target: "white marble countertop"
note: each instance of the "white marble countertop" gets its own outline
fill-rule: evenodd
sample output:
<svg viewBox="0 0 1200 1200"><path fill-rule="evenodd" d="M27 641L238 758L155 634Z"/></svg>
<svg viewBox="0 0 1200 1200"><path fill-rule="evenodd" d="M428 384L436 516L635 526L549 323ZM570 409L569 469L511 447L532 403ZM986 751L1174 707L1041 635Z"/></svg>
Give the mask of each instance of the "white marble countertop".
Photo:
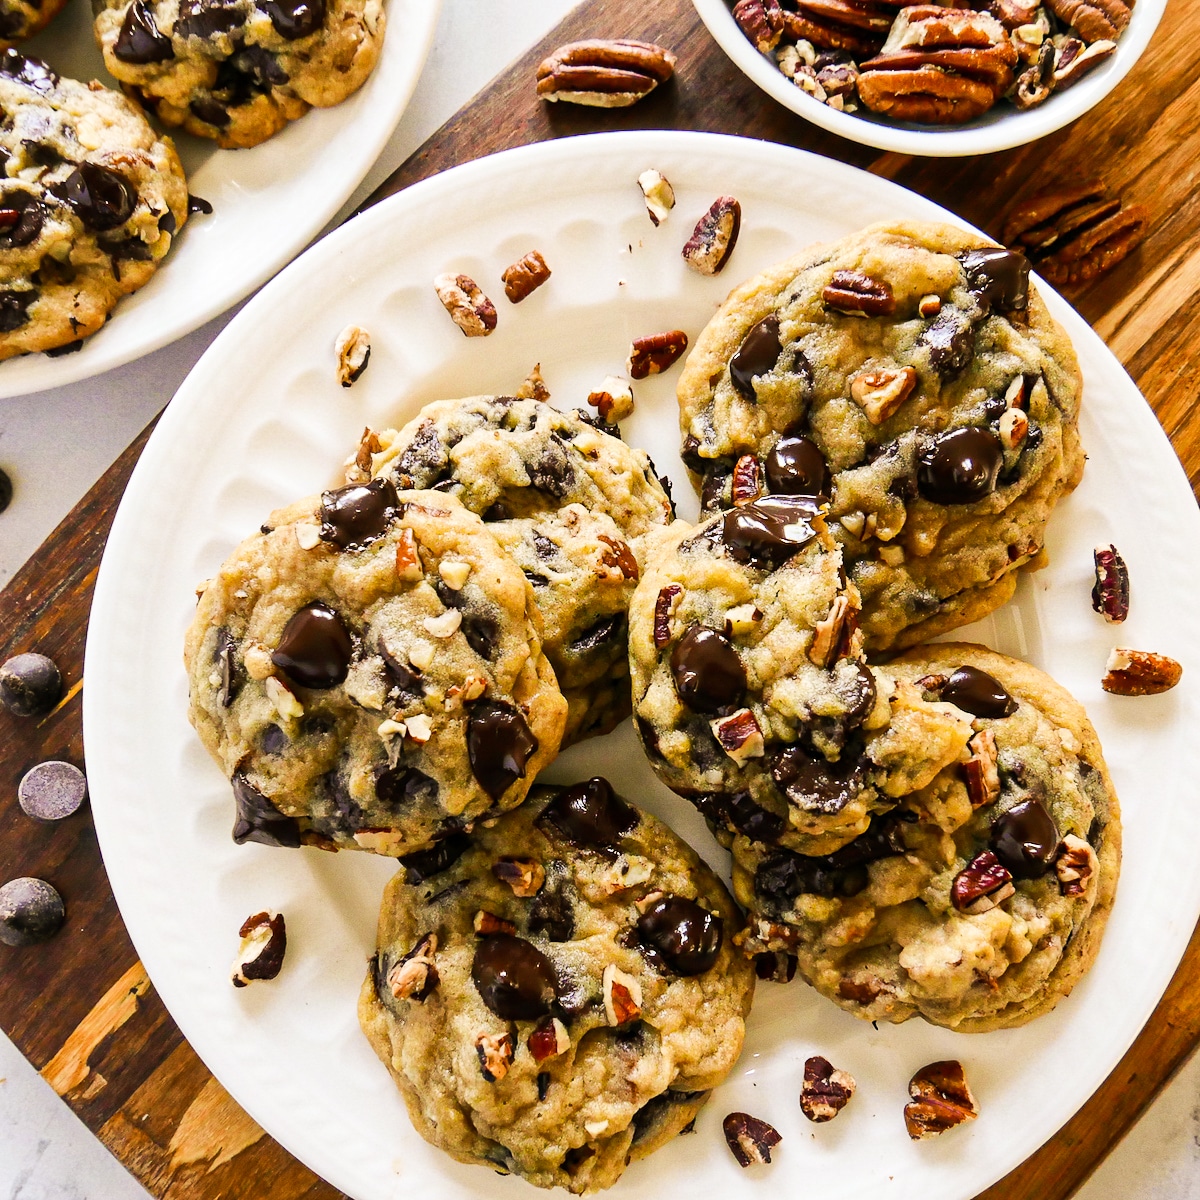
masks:
<svg viewBox="0 0 1200 1200"><path fill-rule="evenodd" d="M0 401L0 464L14 480L14 502L0 518L0 588L4 585L166 401L231 316L231 312L167 348L100 377L49 392ZM46 1085L6 1038L0 1033L0 1200L144 1200L146 1193ZM435 44L411 104L381 158L343 212L349 213L420 144L508 62L552 27L576 0L488 0L485 20L482 0L444 0ZM1085 1200L1200 1200L1200 1059L1193 1059L1078 1195Z"/></svg>

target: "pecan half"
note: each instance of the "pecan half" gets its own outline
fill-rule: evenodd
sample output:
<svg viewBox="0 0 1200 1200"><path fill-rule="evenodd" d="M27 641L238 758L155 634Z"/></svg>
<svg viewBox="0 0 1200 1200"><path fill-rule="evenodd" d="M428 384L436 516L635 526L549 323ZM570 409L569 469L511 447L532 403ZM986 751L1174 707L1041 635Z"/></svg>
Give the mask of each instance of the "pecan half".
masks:
<svg viewBox="0 0 1200 1200"><path fill-rule="evenodd" d="M1088 43L1104 40L1116 41L1127 27L1131 16L1131 8L1121 0L1045 0L1047 6L1064 25L1074 28L1082 39Z"/></svg>
<svg viewBox="0 0 1200 1200"><path fill-rule="evenodd" d="M784 25L784 16L778 0L738 0L733 9L733 16L744 33L761 53L767 53L774 49L781 37Z"/></svg>
<svg viewBox="0 0 1200 1200"><path fill-rule="evenodd" d="M656 227L666 220L675 203L674 191L669 181L657 170L649 169L640 174L637 181L645 202L648 214L652 222Z"/></svg>
<svg viewBox="0 0 1200 1200"><path fill-rule="evenodd" d="M1157 694L1170 690L1178 683L1182 675L1182 667L1176 660L1164 655L1127 648L1114 648L1106 662L1106 673L1101 682L1102 689L1113 694L1128 696L1137 696Z"/></svg>
<svg viewBox="0 0 1200 1200"><path fill-rule="evenodd" d="M371 350L369 335L364 329L354 325L349 325L340 332L335 343L335 350L337 357L337 379L342 387L348 388L360 377L368 366Z"/></svg>
<svg viewBox="0 0 1200 1200"><path fill-rule="evenodd" d="M488 1083L500 1081L507 1073L514 1054L512 1038L508 1032L497 1034L481 1034L476 1037L475 1046L484 1078Z"/></svg>
<svg viewBox="0 0 1200 1200"><path fill-rule="evenodd" d="M990 910L1015 893L1011 874L990 850L984 850L975 856L966 867L955 876L951 890L951 901L955 909L970 915L977 915Z"/></svg>
<svg viewBox="0 0 1200 1200"><path fill-rule="evenodd" d="M900 0L795 0L795 12L783 11L784 36L793 41L804 41L821 50L846 52L857 57L867 57L877 52L886 38L897 8L902 6Z"/></svg>
<svg viewBox="0 0 1200 1200"><path fill-rule="evenodd" d="M997 763L997 748L993 732L988 728L975 733L968 744L972 756L962 765L972 809L977 809L993 802L999 797L1001 787Z"/></svg>
<svg viewBox="0 0 1200 1200"><path fill-rule="evenodd" d="M503 271L501 276L506 296L513 304L518 303L527 297L550 278L551 271L540 252L536 250L532 250Z"/></svg>
<svg viewBox="0 0 1200 1200"><path fill-rule="evenodd" d="M910 1080L909 1089L911 1099L904 1109L905 1125L910 1138L918 1140L941 1134L978 1116L979 1109L967 1083L962 1065L957 1060L946 1060L927 1065L919 1070Z"/></svg>
<svg viewBox="0 0 1200 1200"><path fill-rule="evenodd" d="M613 1027L619 1027L638 1018L641 1012L642 996L640 984L636 978L618 969L615 964L609 963L604 969L602 979L603 999L607 1023Z"/></svg>
<svg viewBox="0 0 1200 1200"><path fill-rule="evenodd" d="M911 367L897 368L882 368L858 373L851 379L851 397L863 410L873 425L879 425L891 417L914 391L918 381L917 372Z"/></svg>
<svg viewBox="0 0 1200 1200"><path fill-rule="evenodd" d="M832 1120L846 1105L852 1097L856 1088L855 1079L846 1072L834 1069L827 1059L820 1056L811 1056L805 1062L800 1099L800 1106L805 1116L814 1123L822 1123Z"/></svg>
<svg viewBox="0 0 1200 1200"><path fill-rule="evenodd" d="M678 360L687 349L689 339L683 331L675 330L637 338L632 342L627 365L630 376L636 381L666 370Z"/></svg>
<svg viewBox="0 0 1200 1200"><path fill-rule="evenodd" d="M696 225L692 235L682 248L682 257L689 268L702 275L711 276L721 271L735 248L740 230L741 212L739 201L729 195L717 198Z"/></svg>
<svg viewBox="0 0 1200 1200"><path fill-rule="evenodd" d="M567 44L560 47L541 63L537 70L537 96L550 102L563 101L595 107L618 107L632 105L672 77L677 57L670 51L655 44L631 40L604 40L596 39Z"/></svg>
<svg viewBox="0 0 1200 1200"><path fill-rule="evenodd" d="M467 337L487 336L495 329L497 322L497 312L491 301L471 278L464 274L446 274L438 275L433 282L439 299L455 323Z"/></svg>
<svg viewBox="0 0 1200 1200"><path fill-rule="evenodd" d="M285 918L282 914L263 911L248 917L239 928L240 943L238 954L230 974L234 987L246 987L250 982L275 979L280 972L287 946Z"/></svg>
<svg viewBox="0 0 1200 1200"><path fill-rule="evenodd" d="M771 1162L771 1151L783 1138L769 1123L743 1112L734 1112L727 1115L723 1122L723 1130L726 1141L737 1162L744 1168L754 1164L767 1164Z"/></svg>
<svg viewBox="0 0 1200 1200"><path fill-rule="evenodd" d="M620 540L600 533L598 540L606 544L610 548L601 554L601 564L607 567L617 568L625 579L636 581L639 577L639 569L637 560L628 544Z"/></svg>
<svg viewBox="0 0 1200 1200"><path fill-rule="evenodd" d="M1077 896L1085 894L1098 865L1095 852L1087 841L1073 834L1066 834L1053 862L1061 893L1066 896Z"/></svg>
<svg viewBox="0 0 1200 1200"><path fill-rule="evenodd" d="M539 1063L562 1054L571 1046L571 1040L568 1032L562 1021L557 1018L547 1017L542 1019L529 1036L527 1042L530 1051L535 1060Z"/></svg>
<svg viewBox="0 0 1200 1200"><path fill-rule="evenodd" d="M661 589L656 600L653 625L653 634L655 646L660 649L668 644L671 639L670 621L682 595L682 587L677 584L668 584Z"/></svg>
<svg viewBox="0 0 1200 1200"><path fill-rule="evenodd" d="M743 766L748 759L763 756L765 752L765 743L761 729L751 710L744 707L725 717L713 719L710 723L714 735L724 751L739 766Z"/></svg>
<svg viewBox="0 0 1200 1200"><path fill-rule="evenodd" d="M434 958L438 943L437 934L427 933L418 938L412 949L389 971L386 982L394 998L423 1002L439 984L439 977Z"/></svg>
<svg viewBox="0 0 1200 1200"><path fill-rule="evenodd" d="M537 894L545 882L545 871L541 863L534 859L504 856L492 865L492 875L510 887L514 895L520 898L528 898Z"/></svg>
<svg viewBox="0 0 1200 1200"><path fill-rule="evenodd" d="M1099 546L1094 549L1095 582L1091 594L1092 608L1110 623L1121 623L1127 618L1129 609L1130 589L1128 570L1126 564L1114 545L1105 547Z"/></svg>
<svg viewBox="0 0 1200 1200"><path fill-rule="evenodd" d="M896 303L891 286L885 281L875 279L857 270L837 270L823 290L822 299L826 306L846 315L863 317L889 315L895 312Z"/></svg>
<svg viewBox="0 0 1200 1200"><path fill-rule="evenodd" d="M634 399L631 385L626 381L616 376L606 376L599 390L589 393L586 403L595 408L606 423L616 423L629 417L634 411Z"/></svg>
<svg viewBox="0 0 1200 1200"><path fill-rule="evenodd" d="M760 464L754 455L743 455L736 461L731 480L731 498L734 506L739 507L757 500L762 493Z"/></svg>

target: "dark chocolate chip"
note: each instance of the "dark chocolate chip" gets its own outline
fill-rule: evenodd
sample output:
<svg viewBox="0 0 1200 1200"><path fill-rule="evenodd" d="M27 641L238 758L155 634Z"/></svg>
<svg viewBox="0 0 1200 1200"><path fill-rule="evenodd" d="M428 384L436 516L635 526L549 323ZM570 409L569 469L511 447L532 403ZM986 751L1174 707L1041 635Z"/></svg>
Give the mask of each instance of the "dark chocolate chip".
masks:
<svg viewBox="0 0 1200 1200"><path fill-rule="evenodd" d="M0 701L7 710L17 716L28 717L43 716L55 707L62 694L62 680L55 663L45 655L29 652L14 656L0 665Z"/></svg>
<svg viewBox="0 0 1200 1200"><path fill-rule="evenodd" d="M739 707L747 684L746 671L733 645L721 632L694 624L686 632L674 648L670 660L670 667L679 697L687 706L698 712L717 713Z"/></svg>
<svg viewBox="0 0 1200 1200"><path fill-rule="evenodd" d="M16 189L0 194L0 249L26 246L33 242L42 230L47 212L45 205L29 192L22 189Z"/></svg>
<svg viewBox="0 0 1200 1200"><path fill-rule="evenodd" d="M290 745L290 740L286 732L279 725L271 724L264 729L259 741L261 752L268 755L278 755Z"/></svg>
<svg viewBox="0 0 1200 1200"><path fill-rule="evenodd" d="M754 401L756 397L753 381L754 377L768 374L776 365L782 350L779 334L780 321L776 314L770 314L752 327L730 361L730 378L735 390L745 398Z"/></svg>
<svg viewBox="0 0 1200 1200"><path fill-rule="evenodd" d="M467 851L471 843L467 833L457 832L437 842L428 849L400 857L397 861L406 869L405 882L410 885L417 885L448 869Z"/></svg>
<svg viewBox="0 0 1200 1200"><path fill-rule="evenodd" d="M501 634L499 624L492 617L476 612L466 611L463 616L460 628L468 644L474 652L486 661L493 661Z"/></svg>
<svg viewBox="0 0 1200 1200"><path fill-rule="evenodd" d="M391 474L401 489L429 489L443 478L449 467L448 450L442 442L433 421L426 418L422 423L393 466ZM482 515L484 520L507 519L508 513L501 517L489 516L486 512Z"/></svg>
<svg viewBox="0 0 1200 1200"><path fill-rule="evenodd" d="M376 479L366 484L354 484L322 493L320 514L322 523L320 533L322 539L342 549L357 550L382 537L387 531L398 512L400 504L394 485L387 479Z"/></svg>
<svg viewBox="0 0 1200 1200"><path fill-rule="evenodd" d="M310 35L323 25L326 14L326 0L260 0L260 7L269 17L276 31L285 39L294 40Z"/></svg>
<svg viewBox="0 0 1200 1200"><path fill-rule="evenodd" d="M528 759L538 751L538 740L529 728L523 715L517 708L507 703L481 699L470 706L467 725L467 747L472 773L484 792L497 801L517 779L524 778Z"/></svg>
<svg viewBox="0 0 1200 1200"><path fill-rule="evenodd" d="M759 566L777 567L793 556L817 535L812 519L821 511L817 498L805 495L776 495L764 497L755 502L730 511L724 517L721 536L736 561Z"/></svg>
<svg viewBox="0 0 1200 1200"><path fill-rule="evenodd" d="M583 847L616 849L622 837L635 828L639 821L637 811L621 801L605 778L595 777L586 782L564 789L543 808L537 820L544 828L547 824L574 845Z"/></svg>
<svg viewBox="0 0 1200 1200"><path fill-rule="evenodd" d="M765 462L765 472L769 490L773 493L796 494L812 496L828 496L830 492L830 471L824 456L813 441L801 435L784 435L772 448Z"/></svg>
<svg viewBox="0 0 1200 1200"><path fill-rule="evenodd" d="M174 57L172 41L159 30L154 19L153 9L143 0L134 0L127 12L113 47L114 57L123 62L138 65L168 61Z"/></svg>
<svg viewBox="0 0 1200 1200"><path fill-rule="evenodd" d="M350 634L340 616L325 603L313 602L300 609L290 618L272 655L272 662L294 684L316 690L325 690L338 685L346 678L353 650L353 644Z"/></svg>
<svg viewBox="0 0 1200 1200"><path fill-rule="evenodd" d="M256 88L264 92L288 83L290 78L281 65L276 55L257 44L242 47L231 59L230 63L236 70L250 79ZM365 360L355 374L355 380L366 368ZM367 358L371 352L368 346Z"/></svg>
<svg viewBox="0 0 1200 1200"><path fill-rule="evenodd" d="M23 811L30 817L47 822L62 820L76 813L86 801L88 793L86 779L82 771L71 763L53 760L36 764L21 779L18 786L18 801Z"/></svg>
<svg viewBox="0 0 1200 1200"><path fill-rule="evenodd" d="M926 499L939 504L966 504L982 499L995 489L998 472L1003 463L1003 449L999 438L988 428L971 426L952 430L935 437L931 447L920 457L917 479L920 494Z"/></svg>
<svg viewBox="0 0 1200 1200"><path fill-rule="evenodd" d="M238 663L236 654L237 646L235 639L227 629L221 627L218 631L213 658L220 676L220 684L217 691L217 701L223 707L227 708L231 706L245 680L244 672Z"/></svg>
<svg viewBox="0 0 1200 1200"><path fill-rule="evenodd" d="M41 295L35 288L22 291L0 290L0 333L12 332L27 324L30 319L28 309Z"/></svg>
<svg viewBox="0 0 1200 1200"><path fill-rule="evenodd" d="M201 197L188 193L188 211L190 215L195 215L200 214L207 215L211 215L214 210L212 204Z"/></svg>
<svg viewBox="0 0 1200 1200"><path fill-rule="evenodd" d="M538 1100L540 1102L545 1100L548 1093L551 1081L551 1075L547 1072L539 1072L536 1078Z"/></svg>
<svg viewBox="0 0 1200 1200"><path fill-rule="evenodd" d="M80 164L62 183L53 185L52 192L74 211L86 227L98 231L105 231L117 228L125 223L133 213L138 201L138 193L135 187L118 172L90 161Z"/></svg>
<svg viewBox="0 0 1200 1200"><path fill-rule="evenodd" d="M1005 312L1027 308L1030 265L1024 254L1000 247L990 247L962 252L958 257L967 277L968 289L984 307Z"/></svg>
<svg viewBox="0 0 1200 1200"><path fill-rule="evenodd" d="M485 1005L500 1018L506 1020L531 1020L547 1014L556 997L556 977L553 964L538 948L525 939L509 934L493 934L481 939L477 945L472 965L472 980Z"/></svg>
<svg viewBox="0 0 1200 1200"><path fill-rule="evenodd" d="M0 887L0 942L13 947L27 946L48 941L60 930L65 921L65 908L61 896L53 886L41 879L22 877L13 880Z"/></svg>
<svg viewBox="0 0 1200 1200"><path fill-rule="evenodd" d="M575 482L575 473L562 440L557 434L552 434L548 440L542 456L536 463L526 465L526 469L533 487L545 492L558 499L564 498Z"/></svg>
<svg viewBox="0 0 1200 1200"><path fill-rule="evenodd" d="M672 894L659 899L639 917L636 925L641 950L649 962L658 969L665 968L681 975L690 976L702 974L715 964L723 939L723 923L721 918L687 898Z"/></svg>
<svg viewBox="0 0 1200 1200"><path fill-rule="evenodd" d="M575 653L581 654L590 652L604 646L614 646L626 636L627 620L624 613L617 613L599 619L585 630L574 640L570 643L570 649Z"/></svg>
<svg viewBox="0 0 1200 1200"><path fill-rule="evenodd" d="M437 781L416 768L400 766L386 767L377 774L375 782L376 796L398 816L415 805L428 805L436 801L439 789Z"/></svg>
<svg viewBox="0 0 1200 1200"><path fill-rule="evenodd" d="M559 870L547 870L548 881L533 899L528 912L527 925L530 932L544 934L550 942L560 943L570 941L574 932L574 908L572 900L573 887L565 878L562 864L558 863Z"/></svg>
<svg viewBox="0 0 1200 1200"><path fill-rule="evenodd" d="M703 473L701 488L701 512L706 514L715 512L728 508L732 505L731 486L733 465L727 458L709 461Z"/></svg>
<svg viewBox="0 0 1200 1200"><path fill-rule="evenodd" d="M1028 799L1015 804L993 822L988 844L1002 865L1017 879L1033 879L1043 875L1050 869L1060 841L1059 832L1049 812L1037 799Z"/></svg>
<svg viewBox="0 0 1200 1200"><path fill-rule="evenodd" d="M714 793L698 797L693 801L706 819L710 819L710 812L721 823L730 825L738 832L755 841L771 843L783 833L786 827L784 819L756 804L748 793Z"/></svg>
<svg viewBox="0 0 1200 1200"><path fill-rule="evenodd" d="M0 513L2 513L10 506L13 496L13 484L11 478L7 472L0 468Z"/></svg>
<svg viewBox="0 0 1200 1200"><path fill-rule="evenodd" d="M1003 718L1011 715L1017 711L1018 703L994 676L971 666L960 666L940 690L939 699L952 704L974 716L986 718Z"/></svg>
<svg viewBox="0 0 1200 1200"><path fill-rule="evenodd" d="M280 812L269 799L250 783L244 774L237 772L231 780L237 811L232 833L233 839L238 845L249 841L271 846L294 848L300 846L300 828L297 820Z"/></svg>
<svg viewBox="0 0 1200 1200"><path fill-rule="evenodd" d="M399 690L402 697L418 700L423 699L424 691L421 672L409 663L402 661L389 650L381 640L379 649L386 671L395 688Z"/></svg>
<svg viewBox="0 0 1200 1200"><path fill-rule="evenodd" d="M41 60L24 55L10 48L0 52L0 74L6 75L38 92L46 93L52 90L59 81L59 76Z"/></svg>
<svg viewBox="0 0 1200 1200"><path fill-rule="evenodd" d="M222 104L213 99L201 97L193 100L189 103L189 108L193 115L201 121L219 128L223 128L229 124L231 120L230 114Z"/></svg>
<svg viewBox="0 0 1200 1200"><path fill-rule="evenodd" d="M860 725L872 711L877 695L874 675L864 663L856 662L849 664L853 671L846 669L847 664L840 664L833 678L834 689L838 697L846 706L844 722L851 727Z"/></svg>
<svg viewBox="0 0 1200 1200"><path fill-rule="evenodd" d="M930 363L940 375L946 378L952 378L958 374L971 362L974 355L975 328L969 318L959 309L945 308L921 334L918 339L918 344L927 347Z"/></svg>
<svg viewBox="0 0 1200 1200"><path fill-rule="evenodd" d="M217 35L231 32L244 22L244 12L242 6L236 3L224 3L220 0L182 0L174 29L175 34L184 38L194 37L209 40Z"/></svg>
<svg viewBox="0 0 1200 1200"><path fill-rule="evenodd" d="M832 815L841 811L861 792L865 779L865 764L861 758L844 753L838 762L829 762L819 755L811 755L798 744L790 744L773 756L770 769L772 778L791 803L806 811Z"/></svg>

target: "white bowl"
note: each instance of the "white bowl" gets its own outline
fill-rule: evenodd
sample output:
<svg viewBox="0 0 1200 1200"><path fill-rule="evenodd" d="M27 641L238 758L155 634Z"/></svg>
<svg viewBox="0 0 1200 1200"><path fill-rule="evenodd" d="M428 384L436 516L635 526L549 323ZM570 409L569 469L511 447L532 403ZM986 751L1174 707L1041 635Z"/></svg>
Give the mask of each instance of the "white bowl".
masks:
<svg viewBox="0 0 1200 1200"><path fill-rule="evenodd" d="M1065 93L1054 95L1041 106L1022 112L1003 100L984 116L960 126L928 127L881 117L863 109L850 114L837 111L805 93L781 73L773 60L760 53L740 29L726 0L693 0L694 8L716 41L742 72L779 103L827 131L882 150L932 157L953 157L995 152L1032 142L1063 127L1100 103L1120 82L1143 54L1165 10L1167 0L1136 0L1129 25L1111 57Z"/></svg>

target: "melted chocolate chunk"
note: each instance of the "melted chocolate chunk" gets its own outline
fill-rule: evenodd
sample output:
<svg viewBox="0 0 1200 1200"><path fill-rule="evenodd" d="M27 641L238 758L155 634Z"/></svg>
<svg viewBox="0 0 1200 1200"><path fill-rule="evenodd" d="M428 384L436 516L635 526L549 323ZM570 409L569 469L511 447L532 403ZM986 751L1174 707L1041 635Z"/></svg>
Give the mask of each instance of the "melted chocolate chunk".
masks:
<svg viewBox="0 0 1200 1200"><path fill-rule="evenodd" d="M398 860L399 864L405 868L405 882L409 885L416 885L424 882L448 869L464 854L471 844L469 836L462 831L446 837L425 850L402 856Z"/></svg>
<svg viewBox="0 0 1200 1200"><path fill-rule="evenodd" d="M968 288L984 307L1005 312L1027 308L1030 265L1024 254L1000 247L991 247L963 252L958 257L967 277Z"/></svg>
<svg viewBox="0 0 1200 1200"><path fill-rule="evenodd" d="M260 7L269 17L274 28L284 39L295 40L310 35L323 25L326 14L326 0L260 0Z"/></svg>
<svg viewBox="0 0 1200 1200"><path fill-rule="evenodd" d="M657 970L669 970L684 976L699 975L710 969L716 961L723 940L723 923L720 917L691 900L672 894L660 898L638 920L636 926L641 952Z"/></svg>
<svg viewBox="0 0 1200 1200"><path fill-rule="evenodd" d="M943 378L952 378L961 372L974 358L975 329L969 318L960 310L953 308L944 308L939 315L919 336L918 343L928 349L930 363Z"/></svg>
<svg viewBox="0 0 1200 1200"><path fill-rule="evenodd" d="M598 620L571 643L571 651L582 654L593 651L601 647L614 645L626 635L626 617L624 613L616 613Z"/></svg>
<svg viewBox="0 0 1200 1200"><path fill-rule="evenodd" d="M537 752L539 744L520 711L508 703L482 699L471 705L467 725L467 741L469 760L473 775L486 794L496 801L517 779L524 778L528 759Z"/></svg>
<svg viewBox="0 0 1200 1200"><path fill-rule="evenodd" d="M752 378L769 373L776 366L782 350L779 334L780 321L776 314L771 314L754 325L730 360L730 379L736 391L748 400L757 400Z"/></svg>
<svg viewBox="0 0 1200 1200"><path fill-rule="evenodd" d="M190 111L201 121L222 129L232 121L230 115L224 106L215 100L203 97L190 101L189 106Z"/></svg>
<svg viewBox="0 0 1200 1200"><path fill-rule="evenodd" d="M35 288L23 291L0 290L0 333L12 332L20 328L30 320L28 309L41 295Z"/></svg>
<svg viewBox="0 0 1200 1200"><path fill-rule="evenodd" d="M300 846L300 828L297 820L280 812L265 795L251 785L243 773L237 772L231 780L236 806L236 817L232 832L233 840L240 845L249 841L271 846L294 848Z"/></svg>
<svg viewBox="0 0 1200 1200"><path fill-rule="evenodd" d="M637 812L626 804L616 795L608 781L600 777L564 789L543 809L537 820L539 825L551 827L573 845L591 848L617 849L621 838L635 828L639 820Z"/></svg>
<svg viewBox="0 0 1200 1200"><path fill-rule="evenodd" d="M127 12L113 48L114 57L123 62L138 65L168 61L174 57L172 41L159 30L155 22L152 8L143 0L134 0Z"/></svg>
<svg viewBox="0 0 1200 1200"><path fill-rule="evenodd" d="M396 657L381 640L379 650L385 669L394 689L398 689L401 698L420 701L424 695L421 671Z"/></svg>
<svg viewBox="0 0 1200 1200"><path fill-rule="evenodd" d="M32 194L22 189L0 194L0 248L12 248L25 246L33 242L42 230L47 212L46 207Z"/></svg>
<svg viewBox="0 0 1200 1200"><path fill-rule="evenodd" d="M528 929L534 933L543 933L549 941L559 943L570 941L574 932L574 908L572 900L573 888L565 877L566 865L557 860L547 869L547 882L532 900L529 909L527 921Z"/></svg>
<svg viewBox="0 0 1200 1200"><path fill-rule="evenodd" d="M266 92L273 87L285 85L290 79L280 64L276 55L256 44L246 46L233 55L230 61L237 71L249 78L256 89Z"/></svg>
<svg viewBox="0 0 1200 1200"><path fill-rule="evenodd" d="M259 742L261 752L267 755L278 755L290 745L290 740L286 732L279 725L271 724L264 729Z"/></svg>
<svg viewBox="0 0 1200 1200"><path fill-rule="evenodd" d="M960 666L940 690L939 699L952 704L976 717L991 718L1004 718L1017 712L1018 704L999 681L990 674L970 666Z"/></svg>
<svg viewBox="0 0 1200 1200"><path fill-rule="evenodd" d="M428 489L444 478L449 466L449 455L439 436L433 421L427 419L422 422L412 439L402 452L392 469L393 476L400 488ZM483 520L504 518L489 517L485 512Z"/></svg>
<svg viewBox="0 0 1200 1200"><path fill-rule="evenodd" d="M855 661L853 676L841 670L836 673L834 684L838 697L846 706L844 722L847 726L855 727L861 724L870 713L874 706L877 694L874 674L863 664Z"/></svg>
<svg viewBox="0 0 1200 1200"><path fill-rule="evenodd" d="M575 482L575 473L564 444L558 434L551 434L542 457L536 464L526 464L526 469L533 487L545 492L558 499L564 498Z"/></svg>
<svg viewBox="0 0 1200 1200"><path fill-rule="evenodd" d="M824 456L814 442L802 435L785 435L776 444L765 459L765 472L769 490L774 493L827 497L830 493L830 471Z"/></svg>
<svg viewBox="0 0 1200 1200"><path fill-rule="evenodd" d="M414 767L385 767L377 773L375 783L376 795L391 810L398 815L416 805L432 804L437 798L439 787L434 779Z"/></svg>
<svg viewBox="0 0 1200 1200"><path fill-rule="evenodd" d="M717 829L730 827L752 840L771 843L785 831L786 823L782 818L757 805L747 792L734 793L713 793L692 797L692 801L711 826Z"/></svg>
<svg viewBox="0 0 1200 1200"><path fill-rule="evenodd" d="M1050 869L1060 841L1059 832L1050 814L1037 799L1029 799L1015 804L993 822L988 845L1015 879L1031 879L1040 877Z"/></svg>
<svg viewBox="0 0 1200 1200"><path fill-rule="evenodd" d="M0 74L6 75L38 92L46 93L52 90L59 81L59 76L48 66L38 59L24 55L14 49L10 48L0 52Z"/></svg>
<svg viewBox="0 0 1200 1200"><path fill-rule="evenodd" d="M399 510L400 504L394 485L387 479L376 479L367 484L355 484L321 493L321 538L343 549L357 550L384 536Z"/></svg>
<svg viewBox="0 0 1200 1200"><path fill-rule="evenodd" d="M764 497L755 502L730 511L724 517L721 536L736 561L775 568L793 556L817 535L812 519L821 511L817 499L807 495L777 495Z"/></svg>
<svg viewBox="0 0 1200 1200"><path fill-rule="evenodd" d="M491 617L478 613L466 612L463 617L461 627L462 632L472 650L486 661L491 661L495 658L496 649L500 636L499 624Z"/></svg>
<svg viewBox="0 0 1200 1200"><path fill-rule="evenodd" d="M220 0L182 0L179 6L179 14L173 31L182 38L196 37L207 40L224 33L229 33L243 23L244 16L242 6L236 3L224 3Z"/></svg>
<svg viewBox="0 0 1200 1200"><path fill-rule="evenodd" d="M333 609L321 602L313 602L297 611L288 621L271 661L296 685L317 690L328 689L338 685L346 678L353 650L353 643L349 632L341 618Z"/></svg>
<svg viewBox="0 0 1200 1200"><path fill-rule="evenodd" d="M551 961L528 940L509 934L493 934L481 939L477 945L472 965L472 980L482 1000L491 1011L504 1020L532 1020L547 1014L556 997L556 975Z"/></svg>
<svg viewBox="0 0 1200 1200"><path fill-rule="evenodd" d="M86 227L96 231L107 231L123 225L133 213L138 201L137 189L117 172L92 162L83 162L62 183L52 186L53 193L72 209Z"/></svg>
<svg viewBox="0 0 1200 1200"><path fill-rule="evenodd" d="M806 811L831 815L842 811L862 790L866 769L863 759L847 754L836 762L828 762L823 757L811 755L798 744L790 744L773 756L770 768L772 778L791 803Z"/></svg>
<svg viewBox="0 0 1200 1200"><path fill-rule="evenodd" d="M747 684L745 668L731 642L719 631L693 624L674 647L670 659L670 669L681 701L695 711L718 714L739 706Z"/></svg>
<svg viewBox="0 0 1200 1200"><path fill-rule="evenodd" d="M926 499L939 504L966 504L982 499L995 489L997 477L1003 462L1003 449L1000 440L990 429L970 426L952 430L939 435L920 459L917 478L920 494Z"/></svg>

